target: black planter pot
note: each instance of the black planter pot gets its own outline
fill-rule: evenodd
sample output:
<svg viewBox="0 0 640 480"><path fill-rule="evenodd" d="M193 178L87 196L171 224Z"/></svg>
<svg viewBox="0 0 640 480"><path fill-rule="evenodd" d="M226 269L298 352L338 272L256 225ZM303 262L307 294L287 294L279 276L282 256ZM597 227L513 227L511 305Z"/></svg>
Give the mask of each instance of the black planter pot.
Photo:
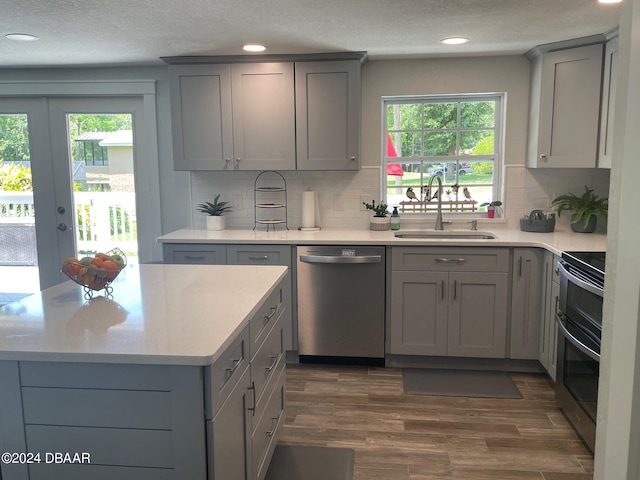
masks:
<svg viewBox="0 0 640 480"><path fill-rule="evenodd" d="M576 214L573 214L571 218L571 227L572 231L579 233L593 233L596 227L597 219L596 215L591 215L588 222L586 226L584 224L584 220L582 219L574 224L575 217L576 219Z"/></svg>

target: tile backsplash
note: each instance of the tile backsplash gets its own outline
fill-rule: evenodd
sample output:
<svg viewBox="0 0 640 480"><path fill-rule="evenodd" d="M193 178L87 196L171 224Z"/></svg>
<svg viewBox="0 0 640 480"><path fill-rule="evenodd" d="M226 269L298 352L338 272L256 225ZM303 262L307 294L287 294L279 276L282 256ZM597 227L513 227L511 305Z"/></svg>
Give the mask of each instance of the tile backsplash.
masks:
<svg viewBox="0 0 640 480"><path fill-rule="evenodd" d="M380 167L363 167L359 172L314 172L292 171L281 172L285 178L287 190L287 220L290 229L296 229L301 225L302 213L302 192L308 190L316 191L320 215L315 224L324 228L367 229L371 213L361 209L362 198L379 200L380 194ZM519 165L506 165L505 172L504 214L510 227L518 228L518 220L535 208L547 212L551 211L550 203L556 196L567 193L582 194L585 185L594 189L596 194L607 197L609 192L609 169L529 169ZM205 216L194 209L196 205L205 201L210 201L220 192L222 200L231 201L234 211L227 215L227 228L254 228L254 184L259 172L251 171L234 171L230 172L191 172L191 224L193 228L205 228ZM557 224L568 228L570 215L566 214L557 220ZM599 221L598 231L605 231L605 226ZM257 227L265 230L265 225Z"/></svg>

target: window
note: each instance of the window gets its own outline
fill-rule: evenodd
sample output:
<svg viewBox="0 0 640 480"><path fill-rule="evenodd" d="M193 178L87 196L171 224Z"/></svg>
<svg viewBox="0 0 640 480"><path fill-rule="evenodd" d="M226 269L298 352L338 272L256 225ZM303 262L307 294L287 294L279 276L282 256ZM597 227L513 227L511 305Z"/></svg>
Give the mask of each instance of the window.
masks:
<svg viewBox="0 0 640 480"><path fill-rule="evenodd" d="M386 171L385 202L391 206L399 206L399 211L407 214L422 214L437 209L437 179L432 180L432 191L428 192L428 183L432 177L438 176L443 184L442 212L475 213L483 210L482 203L500 199L500 174L502 163L502 112L503 96L498 94L479 94L475 95L403 97L383 97L384 118L382 135L385 140L383 167Z"/></svg>

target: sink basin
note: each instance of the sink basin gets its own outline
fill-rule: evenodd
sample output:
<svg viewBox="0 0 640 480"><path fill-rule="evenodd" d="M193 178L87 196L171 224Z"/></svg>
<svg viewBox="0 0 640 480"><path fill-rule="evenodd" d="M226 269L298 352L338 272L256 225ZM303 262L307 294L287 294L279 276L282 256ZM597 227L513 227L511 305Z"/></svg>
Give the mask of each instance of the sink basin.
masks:
<svg viewBox="0 0 640 480"><path fill-rule="evenodd" d="M394 234L396 238L415 239L497 239L496 235L490 232L474 231L439 231L433 230L431 231L410 231L398 232Z"/></svg>

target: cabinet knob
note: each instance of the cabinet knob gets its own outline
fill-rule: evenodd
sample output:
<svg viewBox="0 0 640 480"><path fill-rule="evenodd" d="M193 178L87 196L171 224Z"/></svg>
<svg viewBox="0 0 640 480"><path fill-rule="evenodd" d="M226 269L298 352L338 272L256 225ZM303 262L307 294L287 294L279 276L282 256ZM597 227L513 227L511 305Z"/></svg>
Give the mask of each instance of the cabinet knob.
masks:
<svg viewBox="0 0 640 480"><path fill-rule="evenodd" d="M547 161L547 155L545 154L540 154L539 158L544 161Z"/></svg>
<svg viewBox="0 0 640 480"><path fill-rule="evenodd" d="M351 156L353 157L350 157L350 161L356 161L356 157L355 156Z"/></svg>

